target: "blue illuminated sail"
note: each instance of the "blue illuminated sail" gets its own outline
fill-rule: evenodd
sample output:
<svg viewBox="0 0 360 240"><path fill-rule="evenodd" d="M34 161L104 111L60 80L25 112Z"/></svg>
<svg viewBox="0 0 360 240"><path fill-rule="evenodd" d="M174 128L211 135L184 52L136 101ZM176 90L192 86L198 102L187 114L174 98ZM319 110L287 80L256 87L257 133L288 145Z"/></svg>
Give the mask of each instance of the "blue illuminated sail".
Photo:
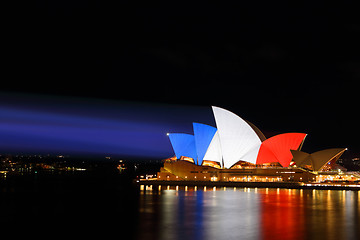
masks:
<svg viewBox="0 0 360 240"><path fill-rule="evenodd" d="M181 133L170 133L169 136L173 149L178 160L179 159L183 156L193 158L195 163L196 163L197 159L197 156L195 144L195 140L194 135L187 134Z"/></svg>
<svg viewBox="0 0 360 240"><path fill-rule="evenodd" d="M193 127L195 140L195 144L198 158L198 165L201 165L204 157L209 146L217 130L216 128L205 124L197 123L193 123Z"/></svg>

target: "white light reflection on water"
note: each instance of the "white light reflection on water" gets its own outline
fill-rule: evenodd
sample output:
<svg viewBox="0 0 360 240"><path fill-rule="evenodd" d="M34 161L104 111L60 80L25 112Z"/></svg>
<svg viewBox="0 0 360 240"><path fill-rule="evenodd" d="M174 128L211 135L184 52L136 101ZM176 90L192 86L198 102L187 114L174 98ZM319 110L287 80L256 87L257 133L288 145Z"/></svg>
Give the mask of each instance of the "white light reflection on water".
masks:
<svg viewBox="0 0 360 240"><path fill-rule="evenodd" d="M354 191L310 190L246 188L231 188L226 189L207 188L207 192L201 188L179 186L178 188L172 187L168 190L145 192L140 199L142 210L139 215L139 239L183 239L187 240L194 239L260 239L293 239L297 240L304 239L338 239L351 240L360 239L360 217L359 192Z"/></svg>

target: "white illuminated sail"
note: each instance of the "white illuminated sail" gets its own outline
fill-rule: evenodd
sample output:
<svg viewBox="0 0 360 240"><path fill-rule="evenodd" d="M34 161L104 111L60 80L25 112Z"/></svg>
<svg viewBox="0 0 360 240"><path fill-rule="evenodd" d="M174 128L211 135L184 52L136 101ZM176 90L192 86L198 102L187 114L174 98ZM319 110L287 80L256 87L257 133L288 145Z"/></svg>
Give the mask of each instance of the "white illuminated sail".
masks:
<svg viewBox="0 0 360 240"><path fill-rule="evenodd" d="M222 163L222 156L220 142L218 131L216 131L210 143L205 155L203 159L206 160L215 161L220 163L221 165Z"/></svg>
<svg viewBox="0 0 360 240"><path fill-rule="evenodd" d="M249 162L255 164L259 150L261 145L261 141L257 134L248 123L241 118L235 114L225 109L213 106L212 108L214 115L218 131L220 141L221 149L225 167L229 168L233 165L240 160Z"/></svg>

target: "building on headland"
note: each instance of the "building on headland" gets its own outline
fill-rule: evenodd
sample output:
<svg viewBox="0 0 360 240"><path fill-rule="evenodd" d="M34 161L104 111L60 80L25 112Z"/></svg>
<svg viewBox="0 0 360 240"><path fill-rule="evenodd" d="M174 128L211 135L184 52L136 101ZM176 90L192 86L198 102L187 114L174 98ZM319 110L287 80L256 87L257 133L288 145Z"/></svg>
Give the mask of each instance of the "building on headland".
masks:
<svg viewBox="0 0 360 240"><path fill-rule="evenodd" d="M347 149L343 148L328 149L309 154L301 151L306 135L305 133L283 133L267 139L261 131L253 124L244 120L235 114L225 109L217 107L212 107L216 125L215 127L199 123L193 123L194 134L174 133L168 133L169 138L175 154L172 158L166 159L163 166L157 176L157 180L190 181L212 181L235 182L304 182L337 181L360 181L360 175L355 173L347 174L335 163Z"/></svg>

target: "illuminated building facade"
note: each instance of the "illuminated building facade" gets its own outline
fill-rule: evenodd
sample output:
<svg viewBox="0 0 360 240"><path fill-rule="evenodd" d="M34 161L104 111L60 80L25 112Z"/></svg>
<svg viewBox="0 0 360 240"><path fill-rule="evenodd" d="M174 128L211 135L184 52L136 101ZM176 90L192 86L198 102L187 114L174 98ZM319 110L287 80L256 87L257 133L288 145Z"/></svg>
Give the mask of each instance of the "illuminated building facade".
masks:
<svg viewBox="0 0 360 240"><path fill-rule="evenodd" d="M196 181L210 181L243 182L310 182L316 180L316 175L308 171L298 168L266 167L246 167L226 169L217 168L210 166L202 166L196 165L187 161L177 161L167 160L157 175L157 180L168 180L177 181L181 180Z"/></svg>
<svg viewBox="0 0 360 240"><path fill-rule="evenodd" d="M335 163L347 148L328 149L311 154L300 151L307 134L303 133L283 133L267 139L255 125L244 120L235 114L225 109L217 107L212 107L216 125L215 127L199 123L193 123L194 135L179 133L168 133L176 157L165 160L164 166L158 174L157 178L163 180L228 181L282 182L309 182L319 180L318 175L323 171L332 170Z"/></svg>

